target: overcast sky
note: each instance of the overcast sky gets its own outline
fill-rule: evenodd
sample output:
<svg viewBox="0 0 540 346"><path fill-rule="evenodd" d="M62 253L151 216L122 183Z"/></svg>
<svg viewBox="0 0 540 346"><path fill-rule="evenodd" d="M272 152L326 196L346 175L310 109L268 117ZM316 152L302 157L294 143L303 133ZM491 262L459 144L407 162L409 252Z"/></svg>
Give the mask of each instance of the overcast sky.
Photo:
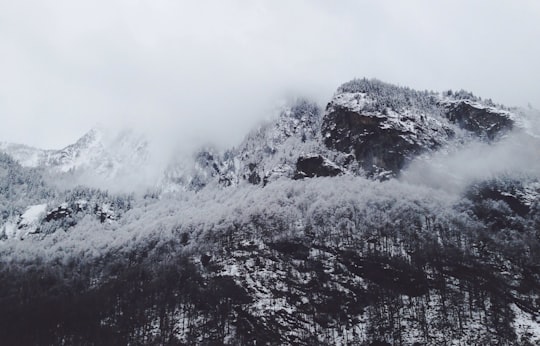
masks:
<svg viewBox="0 0 540 346"><path fill-rule="evenodd" d="M20 142L45 148L59 148L72 142L95 124L116 128L126 126L147 130L163 139L179 143L213 141L221 145L234 144L284 99L299 96L311 97L324 105L338 85L355 77L375 77L385 81L420 89L442 90L462 88L504 104L540 107L540 1L496 0L474 1L411 1L233 0L229 1L131 0L84 1L64 0L0 0L0 141Z"/></svg>

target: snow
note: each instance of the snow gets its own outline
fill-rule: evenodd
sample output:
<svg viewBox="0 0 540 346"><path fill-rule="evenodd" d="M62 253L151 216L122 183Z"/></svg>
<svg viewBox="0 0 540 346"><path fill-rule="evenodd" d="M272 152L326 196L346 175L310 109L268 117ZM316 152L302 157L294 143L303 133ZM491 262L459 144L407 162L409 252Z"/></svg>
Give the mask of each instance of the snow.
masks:
<svg viewBox="0 0 540 346"><path fill-rule="evenodd" d="M373 102L373 101L369 99L367 93L343 92L335 95L331 102L331 107L339 107L348 109L354 112L359 112L363 110L365 106Z"/></svg>
<svg viewBox="0 0 540 346"><path fill-rule="evenodd" d="M45 211L47 206L47 204L38 204L40 205L35 205L28 207L26 211L21 215L21 224L31 224L36 222L39 218Z"/></svg>
<svg viewBox="0 0 540 346"><path fill-rule="evenodd" d="M538 316L534 316L522 310L514 304L511 304L511 308L515 316L514 321L514 326L519 339L520 338L530 340L534 344L540 344L540 321Z"/></svg>
<svg viewBox="0 0 540 346"><path fill-rule="evenodd" d="M31 147L25 145L0 142L0 150L6 153L11 156L23 166L28 167L37 167L41 165L45 160L48 151Z"/></svg>
<svg viewBox="0 0 540 346"><path fill-rule="evenodd" d="M4 151L25 167L44 167L53 173L66 176L70 175L81 181L86 185L93 181L100 187L107 182L113 188L122 184L127 185L126 181L132 181L141 185L153 166L149 165L148 141L143 136L131 131L125 131L118 133L110 132L100 129L92 129L73 144L59 150L45 150L18 144L0 143L0 151Z"/></svg>
<svg viewBox="0 0 540 346"><path fill-rule="evenodd" d="M16 235L17 230L16 226L17 226L16 222L7 222L4 226L4 233L8 239L11 239L15 237Z"/></svg>
<svg viewBox="0 0 540 346"><path fill-rule="evenodd" d="M85 209L88 204L88 201L83 199L79 199L81 200L77 200L75 203L78 209L81 210ZM64 209L68 207L67 203L66 203L64 208L64 203L60 206Z"/></svg>
<svg viewBox="0 0 540 346"><path fill-rule="evenodd" d="M36 225L40 217L45 213L47 206L47 204L38 204L40 205L35 205L28 207L26 211L21 215L21 220L18 225L27 226Z"/></svg>
<svg viewBox="0 0 540 346"><path fill-rule="evenodd" d="M18 218L16 223L8 222L5 226L5 233L8 239L15 238L20 239L24 239L28 234L35 233L39 226L39 222L42 217L45 213L47 208L47 204L39 204L37 205L33 205L28 207L24 213Z"/></svg>
<svg viewBox="0 0 540 346"><path fill-rule="evenodd" d="M208 239L232 228L247 232L254 230L255 241L241 243L245 247L256 245L259 253L271 252L261 239L253 219L264 225L274 237L301 235L317 222L323 222L321 229L328 233L327 243L345 244L344 231L358 236L374 230L384 222L403 223L394 216L405 217L402 211L423 215L436 215L441 220L452 224L453 195L397 181L378 183L351 176L315 179L295 182L282 178L291 174L299 153L309 152L308 157L320 156L317 137L301 142L298 135L311 120L307 117L293 118L294 113L287 109L275 124L260 128L227 156L206 149L216 160L205 163L197 162L188 168L175 166L176 178L182 188L170 190L186 192L154 201L138 201L139 205L125 215L120 214L118 222L100 224L94 216L83 219L70 232L44 236L41 240L28 239L28 246L22 242L7 242L0 249L3 256L11 258L32 258L38 250L51 262L56 258L83 255L90 258L120 249L127 251L138 244L177 239L177 234L190 234L189 246L202 248L210 245ZM297 305L311 302L305 295L294 301L278 298L272 288L280 293L295 290L284 280L292 278L302 285L308 284L310 276L297 270L286 271L280 262L264 257L257 257L262 263L257 265L247 249L232 252L232 258L221 259L222 271L210 275L230 276L255 298L250 307L254 314L271 316L283 310L289 314L298 313ZM103 168L103 173L119 174L123 155L108 153L111 144L97 134L61 153L68 154L59 158L59 169L63 171L85 167ZM420 140L444 131L444 125L440 118L426 116L421 112L396 112L388 108L384 114L372 113L383 122L381 127L403 131L405 140ZM47 208L47 203L28 206L23 214L4 223L4 234L9 238L21 238L36 231ZM531 334L534 342L540 342L540 325L537 318L512 305L515 316L514 326L519 336ZM204 189L196 193L188 191L187 185L199 176L208 184L218 173L230 177L235 189ZM372 101L363 93L342 93L335 96L332 105L360 111ZM256 164L258 173L266 175L268 183L264 189L240 183L250 163ZM404 329L411 331L406 340L423 340L406 304L415 300L404 296ZM367 316L357 316L360 322L350 329L331 331L340 337L337 343L344 344L353 339L352 328L358 328L357 334L365 333ZM410 259L404 243L397 238L387 240L384 246L387 255ZM320 263L337 263L337 255L310 247L309 259L321 259ZM480 316L474 315L465 329L464 335L474 336L485 329ZM344 280L333 266L324 266L324 273L336 278L331 287L342 292L347 290L338 280ZM439 303L436 293L428 304L427 322L437 320ZM529 205L539 198L540 184L531 185L524 197ZM346 280L367 290L368 286L361 276L355 275ZM111 203L99 203L101 212L111 217L115 215ZM449 337L451 344L467 344L470 340ZM445 340L444 332L434 329L436 340ZM114 144L129 153L126 140ZM335 168L341 167L325 157L324 165ZM435 234L440 245L445 244L439 228ZM91 202L77 199L76 205L82 208ZM392 171L379 172L380 179L391 175ZM350 221L341 228L335 227L341 221ZM219 169L219 173L212 172L214 163ZM404 220L403 225L412 225L411 220ZM61 203L59 207L68 208L68 203ZM135 155L134 162L145 157ZM290 260L295 268L299 260ZM465 216L458 216L465 221L471 221ZM414 224L422 230L427 226ZM178 320L184 320L179 311Z"/></svg>

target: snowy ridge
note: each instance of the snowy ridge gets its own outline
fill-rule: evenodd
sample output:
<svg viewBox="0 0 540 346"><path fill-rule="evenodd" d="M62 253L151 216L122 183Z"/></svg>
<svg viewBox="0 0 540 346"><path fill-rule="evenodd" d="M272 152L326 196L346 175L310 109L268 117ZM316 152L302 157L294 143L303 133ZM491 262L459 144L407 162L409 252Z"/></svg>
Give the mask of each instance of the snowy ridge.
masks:
<svg viewBox="0 0 540 346"><path fill-rule="evenodd" d="M137 175L148 162L148 142L128 132L112 136L93 130L69 147L40 155L19 146L19 162L38 162L39 169L25 168L0 152L0 311L0 339L7 344L164 344L403 345L531 345L539 342L540 297L540 177L533 145L512 146L523 133L516 130L521 114L463 92L436 94L364 79L343 84L324 110L307 100L291 104L270 121L249 133L237 147L227 150L207 146L187 157L174 157L159 180L159 189L140 194L120 194L87 186L70 189L54 187L48 180L95 171L106 176L121 176L132 169ZM451 170L445 175L430 174L424 165L414 167L417 158ZM85 317L83 326L72 322L71 315ZM476 171L460 175L458 170L476 165ZM449 178L453 174L460 183L456 189ZM453 153L466 153L449 163ZM497 169L485 171L493 160ZM500 159L502 152L516 160Z"/></svg>
<svg viewBox="0 0 540 346"><path fill-rule="evenodd" d="M44 168L53 174L72 176L77 180L80 175L81 179L93 178L97 181L110 181L132 175L136 171L140 172L149 159L148 142L144 136L136 134L132 131L125 131L115 134L95 127L74 143L60 150L43 150L22 145L2 143L0 149L11 156L23 166Z"/></svg>
<svg viewBox="0 0 540 346"><path fill-rule="evenodd" d="M16 144L4 142L0 142L0 151L4 152L8 154L18 161L22 166L29 167L37 167L41 165L45 162L48 155L49 151L35 148L21 144Z"/></svg>
<svg viewBox="0 0 540 346"><path fill-rule="evenodd" d="M346 92L344 93L337 93L327 106L326 113L332 113L342 109L357 113L362 115L379 119L381 129L394 129L403 133L404 138L413 141L427 141L431 138L436 138L441 141L448 138L449 134L453 133L450 126L445 119L435 112L427 112L421 109L401 109L397 111L390 107L385 107L381 112L371 106L377 104L377 97L368 94L359 92L358 93Z"/></svg>
<svg viewBox="0 0 540 346"><path fill-rule="evenodd" d="M225 186L236 186L242 182L247 181L255 185L267 183L281 177L293 177L298 153L305 153L326 151L320 141L320 131L321 111L316 104L303 100L299 100L294 104L282 110L274 121L264 123L260 127L249 133L238 147L223 151L211 147L203 148L195 153L191 161L186 159L172 165L166 170L164 179L160 183L160 187L165 191L192 190L198 190L211 183L215 183Z"/></svg>
<svg viewBox="0 0 540 346"><path fill-rule="evenodd" d="M361 79L346 83L341 86L323 111L316 104L303 100L299 100L280 111L278 116L250 133L237 147L225 150L208 146L189 156L176 156L162 168L153 164L148 141L142 136L130 131L112 134L102 129L92 129L75 143L61 150L42 150L14 144L0 144L0 149L8 153L24 166L44 167L53 172L81 176L77 181L97 176L97 186L110 186L104 182L116 180L133 182L127 185L142 185L139 180L146 179L147 187L164 193L200 189L208 185L235 186L244 181L263 185L280 177L294 178L298 158L309 154L320 155L336 164L341 171L353 174L367 174L379 180L398 175L403 166L419 155L439 150L450 151L480 137L493 137L514 125L533 135L532 115L528 117L519 112L514 112L464 92L422 92L377 81ZM341 112L348 112L360 122L356 129L337 129L338 124L329 118ZM384 147L397 144L399 148L395 156L387 157ZM474 119L480 111L486 119L479 123ZM499 119L508 119L508 123L500 128ZM449 112L456 109L461 113L448 116ZM464 106L470 114L461 114ZM368 152L361 148L374 148ZM162 170L154 173L148 170Z"/></svg>

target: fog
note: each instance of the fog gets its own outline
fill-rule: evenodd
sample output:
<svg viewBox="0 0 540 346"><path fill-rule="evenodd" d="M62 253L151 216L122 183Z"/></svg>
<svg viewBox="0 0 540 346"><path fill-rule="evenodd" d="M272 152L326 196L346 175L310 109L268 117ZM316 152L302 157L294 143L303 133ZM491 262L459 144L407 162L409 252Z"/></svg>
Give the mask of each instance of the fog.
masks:
<svg viewBox="0 0 540 346"><path fill-rule="evenodd" d="M540 179L540 115L530 115L535 122L531 122L526 130L522 129L516 129L500 140L490 144L483 142L469 143L463 148L450 152L443 150L418 158L412 162L402 174L400 179L406 182L441 189L453 193L460 194L472 183L495 178L506 177L522 179Z"/></svg>
<svg viewBox="0 0 540 346"><path fill-rule="evenodd" d="M324 106L338 85L355 77L375 77L385 81L420 89L465 89L508 105L540 105L540 71L537 63L540 59L540 4L536 1L453 1L449 2L419 1L352 1L328 2L320 0L226 1L155 1L101 0L88 2L27 0L15 1L0 0L0 122L0 141L18 142L45 148L60 148L73 142L95 124L117 129L129 127L145 132L161 147L191 147L211 141L220 146L237 144L247 131L263 119L269 117L284 100L299 96L312 98Z"/></svg>

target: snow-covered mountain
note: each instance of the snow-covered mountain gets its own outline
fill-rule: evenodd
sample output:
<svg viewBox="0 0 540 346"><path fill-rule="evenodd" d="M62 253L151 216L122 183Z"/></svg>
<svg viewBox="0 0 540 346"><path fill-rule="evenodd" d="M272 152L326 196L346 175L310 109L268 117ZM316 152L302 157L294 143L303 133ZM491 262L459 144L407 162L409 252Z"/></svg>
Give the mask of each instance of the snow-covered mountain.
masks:
<svg viewBox="0 0 540 346"><path fill-rule="evenodd" d="M360 79L342 84L323 111L317 104L306 100L299 100L282 110L275 120L267 122L251 132L237 147L225 150L210 147L202 148L190 157L179 156L162 167L162 171L152 176L154 180L147 184L163 192L198 190L209 184L217 183L223 186L236 185L243 181L263 185L280 177L314 176L318 168L310 164L310 172L299 172L297 164L306 158L320 156L325 165L332 165L343 174L365 175L384 179L397 175L407 164L420 155L439 150L448 150L475 140L493 142L515 128L531 131L531 118L523 110L506 108L481 99L467 92L421 92L373 80ZM87 179L89 174L108 180L121 179L152 164L148 139L131 131L112 133L95 127L75 143L60 150L42 150L19 144L0 143L0 149L26 167L44 167L53 172L78 174Z"/></svg>
<svg viewBox="0 0 540 346"><path fill-rule="evenodd" d="M224 185L237 184L241 181L264 185L269 181L282 177L316 176L329 174L323 166L335 166L334 173L362 175L384 179L397 176L404 167L420 155L441 150L454 150L474 141L494 142L515 128L530 129L525 123L525 117L519 109L510 110L479 98L467 92L420 92L374 80L361 79L348 82L341 86L323 111L317 104L302 99L283 110L275 121L264 125L249 134L238 147L222 152L215 149L203 149L195 154L195 165L187 172L184 164L180 170L171 169L167 174L168 181L177 183L184 188L199 189L209 183L216 181ZM308 165L304 165L306 158L321 157ZM305 166L299 170L298 164ZM321 163L313 166L317 160Z"/></svg>
<svg viewBox="0 0 540 346"><path fill-rule="evenodd" d="M75 173L92 172L104 178L112 179L129 170L139 168L145 164L148 158L148 143L144 136L128 130L115 134L110 133L106 130L95 127L74 143L60 150L44 150L31 147L20 144L0 143L0 150L8 154L25 167L39 167L47 169L54 173Z"/></svg>
<svg viewBox="0 0 540 346"><path fill-rule="evenodd" d="M402 345L529 345L540 344L540 139L536 111L508 108L463 91L442 93L412 90L375 80L357 79L341 85L324 108L305 99L289 105L274 119L253 130L234 149L202 148L189 157L175 157L147 184L154 187L143 194L121 193L92 186L60 187L53 181L76 175L80 184L94 174L109 179L127 180L129 172L142 173L152 160L148 140L129 131L111 136L95 129L63 150L49 151L2 143L0 157L0 312L0 341L6 344L167 344Z"/></svg>

